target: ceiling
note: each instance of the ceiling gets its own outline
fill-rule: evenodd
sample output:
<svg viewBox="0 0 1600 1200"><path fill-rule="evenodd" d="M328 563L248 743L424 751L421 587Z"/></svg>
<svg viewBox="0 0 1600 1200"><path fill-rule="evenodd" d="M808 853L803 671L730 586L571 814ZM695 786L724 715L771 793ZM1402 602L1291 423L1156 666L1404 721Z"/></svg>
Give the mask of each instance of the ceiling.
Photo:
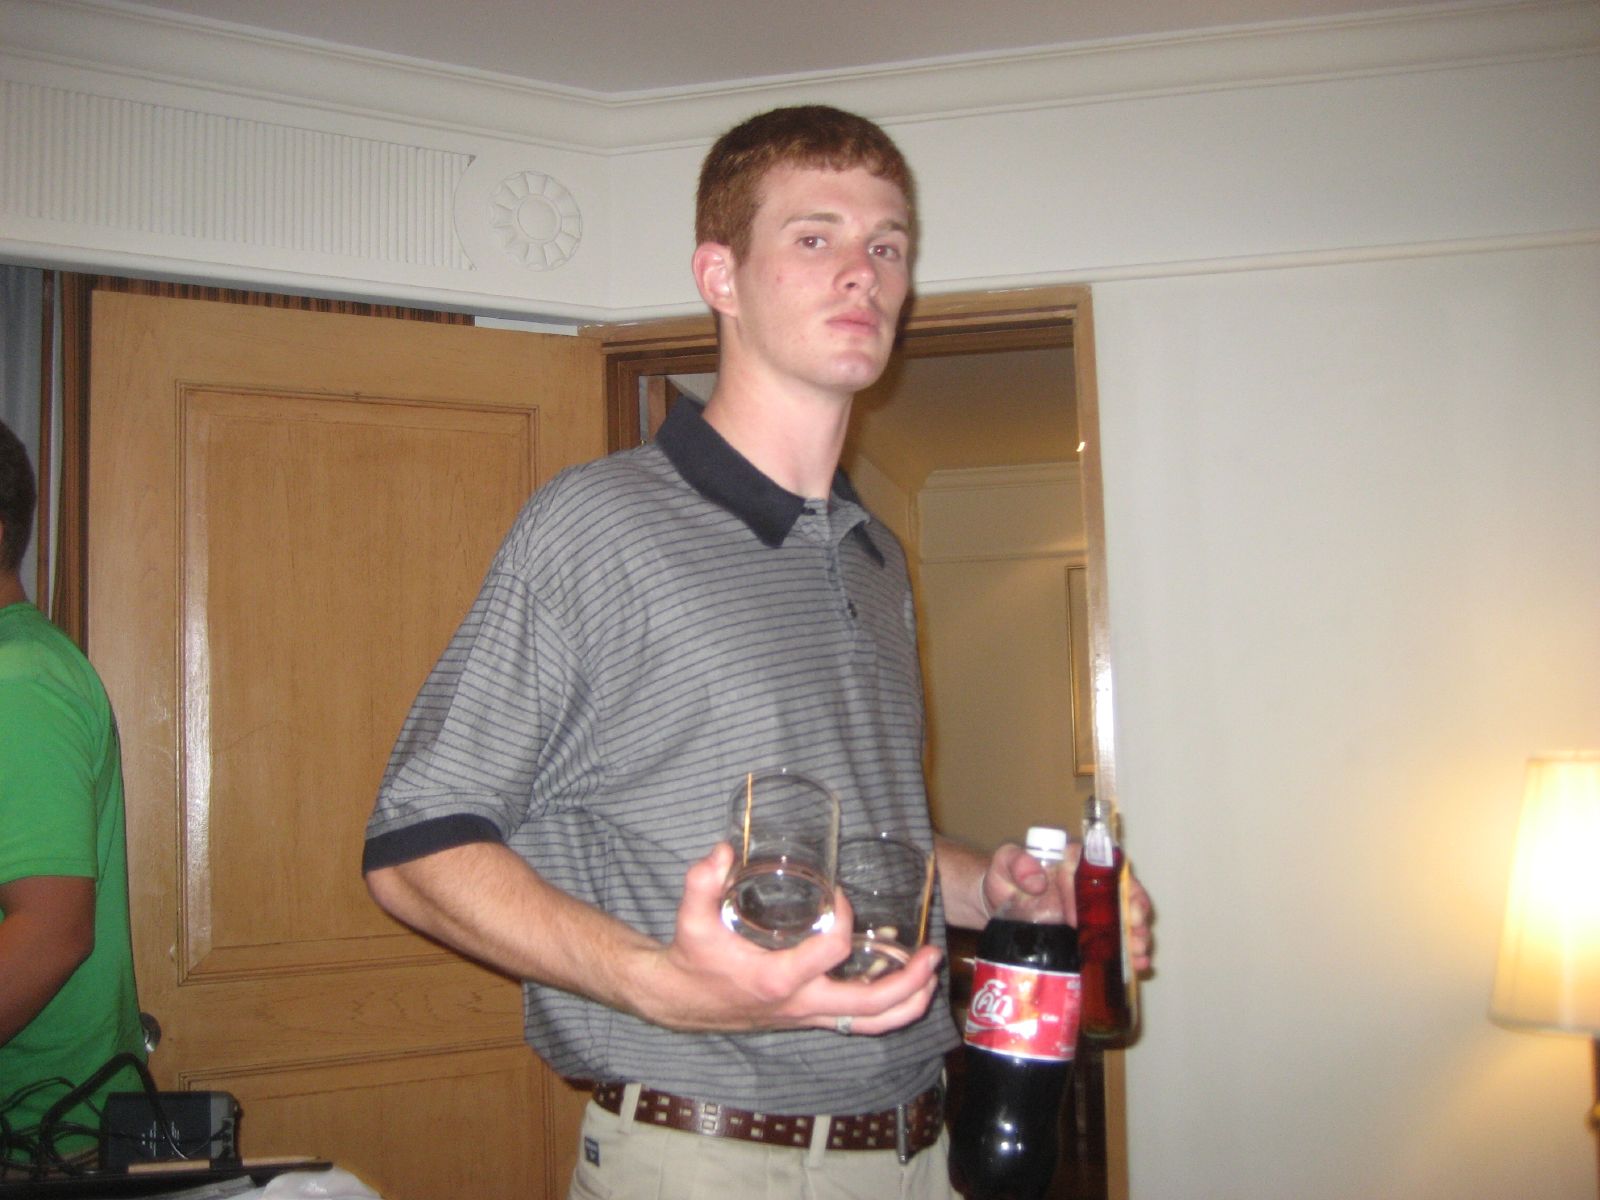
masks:
<svg viewBox="0 0 1600 1200"><path fill-rule="evenodd" d="M696 89L715 84L955 57L984 56L1065 44L1153 36L1267 22L1325 19L1419 6L1387 0L813 0L784 4L760 0L418 0L148 0L139 6L607 95L665 89Z"/></svg>

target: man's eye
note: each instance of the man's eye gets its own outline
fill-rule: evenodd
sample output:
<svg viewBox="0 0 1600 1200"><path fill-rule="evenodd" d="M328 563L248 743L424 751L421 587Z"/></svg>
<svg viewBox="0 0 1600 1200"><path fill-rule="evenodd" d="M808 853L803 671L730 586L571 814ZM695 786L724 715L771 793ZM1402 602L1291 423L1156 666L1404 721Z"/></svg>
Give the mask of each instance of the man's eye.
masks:
<svg viewBox="0 0 1600 1200"><path fill-rule="evenodd" d="M804 247L810 249L814 249L819 247L824 244L822 236L816 235L803 235L798 240L799 244Z"/></svg>
<svg viewBox="0 0 1600 1200"><path fill-rule="evenodd" d="M872 253L877 257L893 261L897 261L902 257L900 247L890 244L879 244L872 247Z"/></svg>

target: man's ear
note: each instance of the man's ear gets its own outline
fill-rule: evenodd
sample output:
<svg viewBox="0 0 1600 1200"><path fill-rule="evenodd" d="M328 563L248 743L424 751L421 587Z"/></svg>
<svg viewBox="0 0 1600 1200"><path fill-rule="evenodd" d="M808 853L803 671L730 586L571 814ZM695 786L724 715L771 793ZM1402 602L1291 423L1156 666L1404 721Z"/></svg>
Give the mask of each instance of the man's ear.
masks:
<svg viewBox="0 0 1600 1200"><path fill-rule="evenodd" d="M697 287L705 303L716 313L730 316L736 312L736 299L734 285L734 256L730 247L721 243L705 242L696 247L692 260L692 268Z"/></svg>

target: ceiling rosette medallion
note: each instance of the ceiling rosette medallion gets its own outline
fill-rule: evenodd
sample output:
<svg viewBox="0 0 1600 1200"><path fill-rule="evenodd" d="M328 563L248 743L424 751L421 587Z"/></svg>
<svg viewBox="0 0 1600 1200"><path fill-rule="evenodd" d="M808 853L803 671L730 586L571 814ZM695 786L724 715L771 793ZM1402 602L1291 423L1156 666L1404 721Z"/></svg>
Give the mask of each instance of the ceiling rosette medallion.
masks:
<svg viewBox="0 0 1600 1200"><path fill-rule="evenodd" d="M582 213L572 195L562 183L550 176L534 170L524 170L504 178L489 198L489 226L495 232L505 256L529 270L546 271L558 268L571 259L582 239L583 229Z"/></svg>

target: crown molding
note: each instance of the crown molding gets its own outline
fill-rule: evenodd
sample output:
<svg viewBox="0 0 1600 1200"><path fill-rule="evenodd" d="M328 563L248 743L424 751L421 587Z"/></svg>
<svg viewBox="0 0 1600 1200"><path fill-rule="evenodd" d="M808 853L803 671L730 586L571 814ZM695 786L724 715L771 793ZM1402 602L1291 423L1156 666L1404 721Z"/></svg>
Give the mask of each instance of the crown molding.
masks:
<svg viewBox="0 0 1600 1200"><path fill-rule="evenodd" d="M1068 557L1081 559L1086 544L1081 502L1081 465L1074 461L1061 463L933 470L915 497L919 558L924 566L948 563Z"/></svg>
<svg viewBox="0 0 1600 1200"><path fill-rule="evenodd" d="M704 311L673 259L670 282L661 228L687 228L687 183L699 150L721 130L761 107L818 99L870 114L891 128L959 122L967 114L1018 112L1018 153L1036 113L1078 105L1389 74L1427 75L1458 67L1523 62L1529 74L1575 77L1600 50L1600 0L1433 6L1359 18L1218 30L1187 36L1085 44L1016 54L881 66L856 72L735 82L699 89L604 95L359 51L171 15L117 0L0 0L0 256L10 261L412 303L489 315L584 322L645 320ZM1288 250L1258 238L1255 252L1221 260L1147 261L1138 252L1100 266L1063 254L1008 260L1007 272L981 280L954 269L920 279L923 294L1113 280L1525 245L1527 238L1591 238L1591 208L1557 215L1577 230L1481 221L1482 238L1396 247L1360 239L1322 251ZM666 183L670 202L642 204ZM1046 187L1048 171L1017 186ZM1456 81L1439 77L1431 90L1450 91Z"/></svg>
<svg viewBox="0 0 1600 1200"><path fill-rule="evenodd" d="M1578 54L1600 51L1600 5L1591 0L1534 0L1530 2L1429 6L1348 18L1244 26L1175 36L1100 41L1017 53L890 64L859 70L737 81L701 88L603 94L348 48L161 12L117 0L0 0L0 60L28 60L133 80L198 88L245 103L265 101L588 153L621 153L703 142L754 109L823 98L894 124L970 114L1064 106L1130 98Z"/></svg>
<svg viewBox="0 0 1600 1200"><path fill-rule="evenodd" d="M976 467L942 468L929 472L921 490L929 492L989 491L1016 488L1031 488L1057 486L1078 487L1081 465L1074 460L1054 463Z"/></svg>

